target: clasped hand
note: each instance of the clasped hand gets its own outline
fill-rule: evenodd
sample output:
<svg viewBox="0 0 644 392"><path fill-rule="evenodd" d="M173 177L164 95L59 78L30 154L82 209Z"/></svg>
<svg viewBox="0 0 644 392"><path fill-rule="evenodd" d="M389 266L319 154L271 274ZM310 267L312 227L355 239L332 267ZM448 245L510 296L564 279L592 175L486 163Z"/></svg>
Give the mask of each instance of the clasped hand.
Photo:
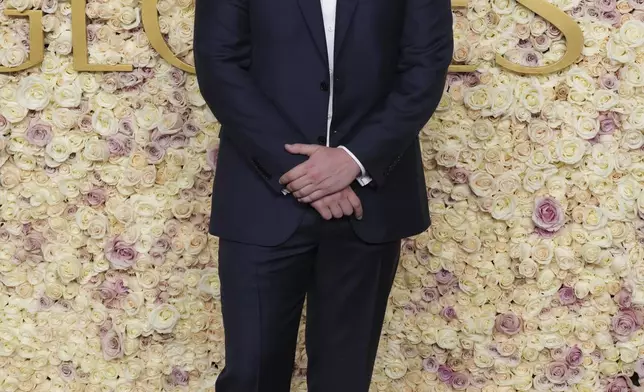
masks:
<svg viewBox="0 0 644 392"><path fill-rule="evenodd" d="M300 202L309 204L318 211L324 219L340 218L345 215L355 215L357 219L362 219L362 207L359 199L355 193L349 186L357 177L360 173L360 169L356 162L342 149L314 145L296 144L294 145L286 145L286 150L292 154L308 155L309 159L303 163L290 170L280 178L280 182Z"/></svg>

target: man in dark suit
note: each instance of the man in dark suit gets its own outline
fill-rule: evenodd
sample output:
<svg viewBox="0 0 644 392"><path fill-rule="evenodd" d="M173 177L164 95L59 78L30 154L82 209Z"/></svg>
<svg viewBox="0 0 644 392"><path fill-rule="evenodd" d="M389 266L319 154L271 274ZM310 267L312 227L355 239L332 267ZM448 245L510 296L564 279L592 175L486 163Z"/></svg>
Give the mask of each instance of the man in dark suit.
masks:
<svg viewBox="0 0 644 392"><path fill-rule="evenodd" d="M201 93L222 126L209 232L220 237L219 264L226 346L226 365L217 381L216 392L284 392L289 391L298 327L305 296L307 300L306 344L308 359L308 387L310 392L366 392L369 387L389 292L398 262L401 239L424 231L430 223L418 133L436 108L441 97L453 48L450 0L196 0L194 57Z"/></svg>

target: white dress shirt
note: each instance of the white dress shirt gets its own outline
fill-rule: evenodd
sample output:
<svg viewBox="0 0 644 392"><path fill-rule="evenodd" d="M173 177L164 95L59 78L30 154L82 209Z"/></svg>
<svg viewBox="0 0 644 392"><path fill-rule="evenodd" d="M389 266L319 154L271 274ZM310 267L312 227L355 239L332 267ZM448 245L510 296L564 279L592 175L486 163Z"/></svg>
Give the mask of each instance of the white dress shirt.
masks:
<svg viewBox="0 0 644 392"><path fill-rule="evenodd" d="M330 131L333 112L333 101L334 79L333 75L334 59L335 28L336 14L336 8L337 0L320 0L323 18L329 64L330 89L328 111L326 146L330 147ZM357 163L361 171L361 175L356 179L362 186L367 185L372 179L368 176L364 167L353 153L343 146L337 146L347 152L352 159Z"/></svg>

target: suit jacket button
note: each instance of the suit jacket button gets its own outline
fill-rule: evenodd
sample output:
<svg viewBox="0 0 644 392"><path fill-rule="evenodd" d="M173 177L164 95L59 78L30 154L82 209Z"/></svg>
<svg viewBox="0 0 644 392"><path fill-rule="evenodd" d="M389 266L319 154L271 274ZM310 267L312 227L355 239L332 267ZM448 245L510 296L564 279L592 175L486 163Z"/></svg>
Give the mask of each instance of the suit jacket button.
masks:
<svg viewBox="0 0 644 392"><path fill-rule="evenodd" d="M320 84L320 90L326 92L330 91L329 90L329 83L325 81L322 81Z"/></svg>
<svg viewBox="0 0 644 392"><path fill-rule="evenodd" d="M318 144L322 145L326 145L326 138L322 136L319 136L317 139Z"/></svg>

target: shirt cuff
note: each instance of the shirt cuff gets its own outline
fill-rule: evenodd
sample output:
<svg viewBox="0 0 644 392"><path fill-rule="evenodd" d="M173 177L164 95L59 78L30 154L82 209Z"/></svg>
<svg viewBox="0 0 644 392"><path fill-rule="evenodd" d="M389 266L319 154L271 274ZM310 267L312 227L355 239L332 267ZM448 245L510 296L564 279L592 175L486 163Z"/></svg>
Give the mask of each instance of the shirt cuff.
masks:
<svg viewBox="0 0 644 392"><path fill-rule="evenodd" d="M358 159L350 150L343 146L339 146L337 147L343 150L356 162L359 167L361 171L361 175L357 178L358 183L362 186L364 186L368 184L372 181L372 178L367 174L365 169L361 162Z"/></svg>

